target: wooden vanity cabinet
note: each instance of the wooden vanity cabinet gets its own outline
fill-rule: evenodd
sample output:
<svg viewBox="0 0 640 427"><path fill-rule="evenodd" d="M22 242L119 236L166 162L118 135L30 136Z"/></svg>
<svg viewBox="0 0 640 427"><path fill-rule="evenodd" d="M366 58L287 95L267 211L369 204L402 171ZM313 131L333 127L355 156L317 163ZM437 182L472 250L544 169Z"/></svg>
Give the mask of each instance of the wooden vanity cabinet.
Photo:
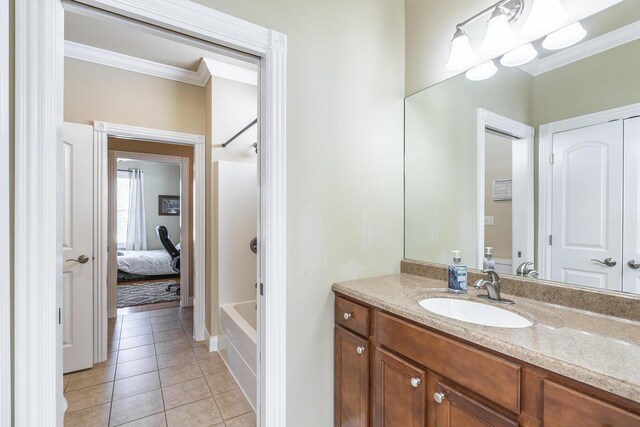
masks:
<svg viewBox="0 0 640 427"><path fill-rule="evenodd" d="M377 346L374 353L373 372L373 425L377 427L426 427L426 390L427 386L425 370Z"/></svg>
<svg viewBox="0 0 640 427"><path fill-rule="evenodd" d="M640 427L640 404L547 371L387 313L354 300L336 295L335 358L335 426L420 427Z"/></svg>
<svg viewBox="0 0 640 427"><path fill-rule="evenodd" d="M369 423L370 369L370 351L368 343L370 309L356 303L340 297L336 297L335 312L334 365L334 386L335 390L334 409L334 420L335 426L362 427L368 427Z"/></svg>
<svg viewBox="0 0 640 427"><path fill-rule="evenodd" d="M368 427L369 397L369 350L366 340L336 325L335 330L335 395L334 410L335 426Z"/></svg>

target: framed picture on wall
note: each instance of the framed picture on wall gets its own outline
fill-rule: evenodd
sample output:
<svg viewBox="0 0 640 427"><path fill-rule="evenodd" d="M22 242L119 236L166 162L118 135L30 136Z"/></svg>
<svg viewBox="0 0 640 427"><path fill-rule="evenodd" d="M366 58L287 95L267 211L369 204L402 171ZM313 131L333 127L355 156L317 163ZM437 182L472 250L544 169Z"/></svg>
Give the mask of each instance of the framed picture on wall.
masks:
<svg viewBox="0 0 640 427"><path fill-rule="evenodd" d="M180 216L180 196L168 195L158 195L158 202L159 210L158 215L165 216Z"/></svg>

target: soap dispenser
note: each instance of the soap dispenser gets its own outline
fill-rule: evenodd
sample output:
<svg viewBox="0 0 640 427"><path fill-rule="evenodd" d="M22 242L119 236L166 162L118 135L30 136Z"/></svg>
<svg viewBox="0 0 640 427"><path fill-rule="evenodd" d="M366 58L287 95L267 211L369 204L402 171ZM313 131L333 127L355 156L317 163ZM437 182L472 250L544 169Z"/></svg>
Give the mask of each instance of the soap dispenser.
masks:
<svg viewBox="0 0 640 427"><path fill-rule="evenodd" d="M485 249L483 261L483 270L495 270L495 261L492 256L492 247L486 247Z"/></svg>
<svg viewBox="0 0 640 427"><path fill-rule="evenodd" d="M462 264L459 250L452 251L454 256L453 259L453 263L448 266L448 291L454 293L467 293L467 266Z"/></svg>

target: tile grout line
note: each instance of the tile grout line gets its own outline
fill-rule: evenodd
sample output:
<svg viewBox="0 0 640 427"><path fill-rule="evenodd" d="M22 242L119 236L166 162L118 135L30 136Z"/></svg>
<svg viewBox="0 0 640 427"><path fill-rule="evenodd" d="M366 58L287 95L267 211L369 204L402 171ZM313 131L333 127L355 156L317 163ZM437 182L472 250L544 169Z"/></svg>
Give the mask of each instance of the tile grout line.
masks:
<svg viewBox="0 0 640 427"><path fill-rule="evenodd" d="M113 400L115 389L115 385L117 370L118 360L120 353L119 354L120 341L122 338L122 324L124 321L124 317L120 323L118 338L118 348L117 348L114 374L113 385L111 397L109 404L109 414L107 422L107 426L111 425L110 424L113 405ZM116 324L118 321L118 316L116 316Z"/></svg>

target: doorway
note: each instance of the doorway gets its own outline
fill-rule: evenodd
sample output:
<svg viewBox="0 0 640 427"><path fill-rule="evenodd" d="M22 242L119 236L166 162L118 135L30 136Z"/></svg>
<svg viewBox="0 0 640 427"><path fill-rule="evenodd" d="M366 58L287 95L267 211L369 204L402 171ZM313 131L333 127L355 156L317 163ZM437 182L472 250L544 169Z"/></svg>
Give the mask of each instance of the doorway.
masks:
<svg viewBox="0 0 640 427"><path fill-rule="evenodd" d="M15 260L15 360L14 375L21 379L15 386L14 420L21 424L48 425L53 421L62 424L62 378L58 375L62 368L61 325L50 321L60 306L59 291L62 286L60 240L61 215L32 215L31 212L58 212L56 181L60 168L50 160L58 157L61 142L62 106L60 89L63 85L62 51L64 19L62 1L55 1L40 7L16 7L16 135L15 178L17 187L39 189L25 195L16 207ZM264 320L261 335L267 334L270 339L260 358L259 376L264 389L260 394L259 418L262 424L285 425L286 343L285 335L286 269L286 165L285 158L286 124L286 37L279 33L187 1L162 2L151 5L130 2L82 1L65 5L89 4L100 10L135 19L255 55L262 60L260 131L261 220L259 237L260 279L269 289L260 300L260 319ZM35 266L23 264L32 259L41 261Z"/></svg>
<svg viewBox="0 0 640 427"><path fill-rule="evenodd" d="M477 231L477 268L482 269L488 252L495 263L494 269L499 273L516 274L519 265L534 262L534 170L533 145L534 129L530 126L479 108L477 126L477 212L478 218Z"/></svg>
<svg viewBox="0 0 640 427"><path fill-rule="evenodd" d="M182 241L190 245L188 237L191 228L192 196L188 183L193 181L189 172L193 156L190 148L191 157L184 157L110 150L109 223L110 248L116 248L115 260L116 270L110 268L108 282L110 287L115 283L118 314L130 313L132 308L153 310L159 303L165 307L176 306L190 307L190 273L192 247L185 251L181 251ZM182 179L183 175L188 176L187 180ZM110 267L115 264L110 259Z"/></svg>

